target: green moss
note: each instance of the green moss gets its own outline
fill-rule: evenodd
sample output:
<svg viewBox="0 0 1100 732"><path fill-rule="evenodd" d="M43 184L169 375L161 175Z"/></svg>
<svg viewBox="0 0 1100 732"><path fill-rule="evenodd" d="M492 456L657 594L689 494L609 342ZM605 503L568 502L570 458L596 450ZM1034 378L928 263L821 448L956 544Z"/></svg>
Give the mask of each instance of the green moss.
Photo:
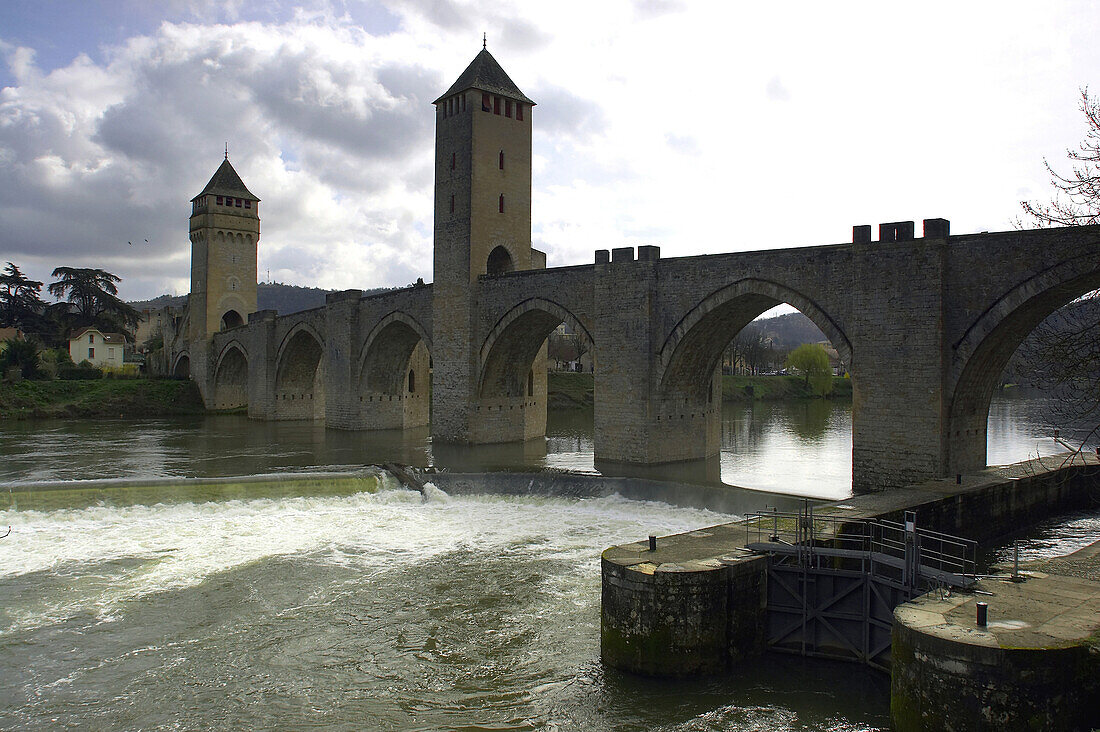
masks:
<svg viewBox="0 0 1100 732"><path fill-rule="evenodd" d="M13 491L10 497L15 509L42 511L77 508L104 504L114 506L151 505L159 503L199 503L266 498L273 499L304 496L341 496L364 492L377 492L379 479L372 475L350 475L334 477L293 476L254 480L220 479L195 479L148 482L98 482L92 486L81 486L78 482L72 487Z"/></svg>
<svg viewBox="0 0 1100 732"><path fill-rule="evenodd" d="M73 418L136 418L201 414L205 411L196 385L192 381L139 379L105 380L91 381L26 381L0 384L0 419Z"/></svg>

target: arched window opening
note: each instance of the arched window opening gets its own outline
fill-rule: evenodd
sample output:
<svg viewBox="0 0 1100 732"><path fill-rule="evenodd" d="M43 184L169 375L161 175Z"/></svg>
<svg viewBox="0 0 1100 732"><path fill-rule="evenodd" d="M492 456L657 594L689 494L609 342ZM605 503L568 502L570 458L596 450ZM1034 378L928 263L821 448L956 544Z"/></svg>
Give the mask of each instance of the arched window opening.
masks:
<svg viewBox="0 0 1100 732"><path fill-rule="evenodd" d="M415 393L415 374L413 370L408 371L408 386L407 388L409 393Z"/></svg>
<svg viewBox="0 0 1100 732"><path fill-rule="evenodd" d="M497 246L491 251L487 261L486 273L493 276L508 273L515 270L515 265L509 252L504 246Z"/></svg>
<svg viewBox="0 0 1100 732"><path fill-rule="evenodd" d="M221 330L226 330L244 325L243 317L235 310L229 310L221 317Z"/></svg>

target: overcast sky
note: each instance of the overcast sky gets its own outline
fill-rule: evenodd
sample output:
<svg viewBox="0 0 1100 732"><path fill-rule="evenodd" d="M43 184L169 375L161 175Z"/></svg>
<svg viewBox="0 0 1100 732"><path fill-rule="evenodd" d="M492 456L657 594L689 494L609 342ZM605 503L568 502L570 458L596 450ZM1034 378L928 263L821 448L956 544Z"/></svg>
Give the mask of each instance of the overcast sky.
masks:
<svg viewBox="0 0 1100 732"><path fill-rule="evenodd" d="M490 50L520 88L534 100L533 242L554 266L591 262L594 249L657 243L670 256L850 241L852 224L948 217L955 233L1012 228L1021 199L1050 197L1043 158L1064 169L1064 149L1078 143L1086 130L1078 106L1079 89L1091 83L1100 93L1100 4L1092 2L755 3L640 0L463 3L452 0L337 0L304 4L266 0L2 1L0 11L0 265L10 259L43 281L59 265L101 267L121 275L127 300L189 290L188 204L216 170L228 140L231 161L261 203L260 279L339 289L405 285L420 277L431 282L433 99L448 88L480 49L483 30Z"/></svg>

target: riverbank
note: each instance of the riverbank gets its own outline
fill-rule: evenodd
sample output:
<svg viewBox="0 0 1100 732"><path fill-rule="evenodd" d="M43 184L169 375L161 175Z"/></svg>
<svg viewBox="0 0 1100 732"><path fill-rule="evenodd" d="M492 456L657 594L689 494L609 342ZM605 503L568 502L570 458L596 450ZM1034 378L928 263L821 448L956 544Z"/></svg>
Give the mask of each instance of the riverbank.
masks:
<svg viewBox="0 0 1100 732"><path fill-rule="evenodd" d="M726 375L722 377L723 387L723 402L738 402L796 400L822 398L814 393L812 386L806 384L802 378L795 376L738 376ZM549 372L548 377L548 405L553 408L592 408L593 402L593 373ZM842 400L852 399L852 379L835 377L832 392L823 398Z"/></svg>
<svg viewBox="0 0 1100 732"><path fill-rule="evenodd" d="M0 384L0 419L81 418L136 418L203 414L205 411L196 385L191 381L142 379L122 380L103 379L84 381L27 381ZM794 376L723 376L723 400L729 402L797 400L819 398L801 378ZM592 409L593 401L593 373L549 372L548 377L548 407L558 409ZM852 398L851 379L835 378L833 390L826 398L843 400Z"/></svg>
<svg viewBox="0 0 1100 732"><path fill-rule="evenodd" d="M14 383L0 383L0 419L90 418L109 419L197 415L205 412L197 386L192 381L139 379L101 379L85 381L35 381L27 380Z"/></svg>

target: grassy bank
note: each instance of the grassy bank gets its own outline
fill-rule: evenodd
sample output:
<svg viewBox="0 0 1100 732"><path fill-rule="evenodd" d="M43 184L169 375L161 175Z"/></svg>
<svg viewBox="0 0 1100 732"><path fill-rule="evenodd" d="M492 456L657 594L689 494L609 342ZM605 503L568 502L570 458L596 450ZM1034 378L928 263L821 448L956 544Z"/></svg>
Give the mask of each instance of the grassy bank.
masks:
<svg viewBox="0 0 1100 732"><path fill-rule="evenodd" d="M746 402L756 400L783 400L819 398L800 376L723 376L723 401ZM834 376L833 388L826 398L833 399L852 399L852 380Z"/></svg>
<svg viewBox="0 0 1100 732"><path fill-rule="evenodd" d="M23 381L15 383L0 383L0 419L63 418L136 418L204 414L201 397L195 384L189 381L137 379L103 379L84 381Z"/></svg>
<svg viewBox="0 0 1100 732"><path fill-rule="evenodd" d="M755 400L793 400L818 398L800 377L793 376L723 376L723 401L748 402ZM549 372L548 401L551 408L591 408L593 404L593 373ZM850 399L852 395L851 379L835 378L833 392L828 395L829 399Z"/></svg>

